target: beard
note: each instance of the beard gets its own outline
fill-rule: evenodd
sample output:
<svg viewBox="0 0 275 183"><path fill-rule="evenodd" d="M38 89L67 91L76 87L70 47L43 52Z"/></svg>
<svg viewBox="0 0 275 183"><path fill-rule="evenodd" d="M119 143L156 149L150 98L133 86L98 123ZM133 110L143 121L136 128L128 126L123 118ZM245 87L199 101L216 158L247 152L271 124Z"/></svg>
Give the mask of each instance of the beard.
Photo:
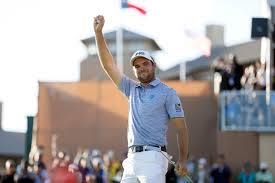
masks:
<svg viewBox="0 0 275 183"><path fill-rule="evenodd" d="M154 73L142 72L138 74L137 75L137 79L142 83L150 83L153 79L154 81L154 77L155 79Z"/></svg>

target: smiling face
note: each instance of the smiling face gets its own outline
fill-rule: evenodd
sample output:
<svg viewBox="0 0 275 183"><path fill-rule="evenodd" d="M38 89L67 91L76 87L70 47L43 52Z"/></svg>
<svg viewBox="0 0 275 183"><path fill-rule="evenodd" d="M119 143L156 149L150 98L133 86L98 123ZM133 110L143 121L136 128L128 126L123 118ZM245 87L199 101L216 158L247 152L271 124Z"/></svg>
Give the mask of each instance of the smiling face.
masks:
<svg viewBox="0 0 275 183"><path fill-rule="evenodd" d="M138 58L133 62L133 68L135 75L139 81L143 84L147 84L154 80L155 78L155 69L156 67L154 63L153 63L149 60L142 57Z"/></svg>

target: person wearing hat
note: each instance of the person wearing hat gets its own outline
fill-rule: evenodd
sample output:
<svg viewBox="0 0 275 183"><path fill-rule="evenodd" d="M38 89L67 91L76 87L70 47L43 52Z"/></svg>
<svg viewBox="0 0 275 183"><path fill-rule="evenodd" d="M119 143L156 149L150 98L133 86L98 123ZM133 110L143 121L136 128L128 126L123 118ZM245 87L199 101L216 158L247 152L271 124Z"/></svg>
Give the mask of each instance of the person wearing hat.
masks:
<svg viewBox="0 0 275 183"><path fill-rule="evenodd" d="M117 87L128 99L129 104L128 127L128 156L122 163L124 170L121 183L133 183L137 182L146 183L164 183L169 161L169 156L166 152L166 147L167 143L166 134L169 122L176 126L179 152L179 158L176 165L176 171L182 175L186 175L187 171L185 165L187 159L188 149L188 133L186 123L184 119L184 112L179 98L175 90L162 83L155 75L156 64L153 58L148 51L142 50L136 51L131 58L129 64L133 65L133 70L138 82L129 78L119 71L108 48L104 37L102 31L105 21L103 16L99 15L94 18L94 29L99 58L103 68L109 77Z"/></svg>
<svg viewBox="0 0 275 183"><path fill-rule="evenodd" d="M260 170L256 173L256 182L259 183L272 183L273 181L273 177L271 173L271 172L268 171L268 163L264 162L261 162L260 164L260 168L259 166Z"/></svg>

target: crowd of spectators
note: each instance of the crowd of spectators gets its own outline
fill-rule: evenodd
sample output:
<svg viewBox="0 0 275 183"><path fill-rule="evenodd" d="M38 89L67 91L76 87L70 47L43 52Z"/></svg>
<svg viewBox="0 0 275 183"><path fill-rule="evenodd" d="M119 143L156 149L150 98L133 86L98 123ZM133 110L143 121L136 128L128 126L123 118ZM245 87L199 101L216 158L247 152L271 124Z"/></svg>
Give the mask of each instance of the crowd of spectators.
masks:
<svg viewBox="0 0 275 183"><path fill-rule="evenodd" d="M62 151L58 152L51 163L50 167L46 166L43 160L43 151L39 150L35 154L29 161L23 160L18 165L12 160L7 160L5 164L6 171L0 175L0 182L5 183L116 183L120 182L122 176L123 170L121 163L121 161L115 160L113 151L109 151L102 155L99 150L93 149L95 150L79 150L72 160L69 154ZM186 165L191 179L196 183L228 183L232 182L249 183L272 183L273 179L272 175L268 170L268 164L265 162L261 162L259 168L255 170L250 162L245 162L242 169L238 174L233 176L230 166L226 162L225 156L223 154L219 154L216 162L210 164L208 160L203 157L196 159L191 155ZM186 183L186 179L176 174L173 165L169 165L168 171L166 175L166 183Z"/></svg>
<svg viewBox="0 0 275 183"><path fill-rule="evenodd" d="M5 183L73 183L116 183L120 181L122 175L122 171L121 161L115 160L113 151L109 151L102 155L100 151L95 149L91 151L89 150L83 150L79 149L77 153L74 157L71 157L70 154L63 151L59 151L55 156L50 166L47 167L43 159L43 150L39 149L28 161L24 160L18 165L12 160L7 160L5 164L5 172L0 173L0 182Z"/></svg>
<svg viewBox="0 0 275 183"><path fill-rule="evenodd" d="M254 63L247 65L242 65L239 63L236 55L230 54L227 59L220 57L216 59L213 65L214 73L214 80L215 84L219 85L219 91L228 90L239 90L243 89L248 90L264 90L266 86L266 73L265 75L266 68L265 63L261 63L259 60Z"/></svg>
<svg viewBox="0 0 275 183"><path fill-rule="evenodd" d="M259 130L259 127L265 128L266 127L274 127L274 120L270 120L275 116L275 95L273 94L270 95L270 101L268 104L266 95L262 92L258 91L265 91L266 87L266 65L259 60L253 63L247 64L240 64L235 54L229 54L228 56L222 57L217 58L213 65L214 73L214 91L216 95L223 91L230 91L221 96L222 111L225 111L220 115L224 115L223 122L225 126L231 129L244 129L248 127L251 129L255 129ZM269 108L271 109L269 112Z"/></svg>
<svg viewBox="0 0 275 183"><path fill-rule="evenodd" d="M271 173L268 169L268 163L262 161L257 169L254 163L254 167L249 161L244 162L242 169L238 172L234 174L233 173L230 166L227 163L224 154L219 154L217 159L215 163L210 164L206 158L202 157L197 159L193 157L190 157L187 163L187 168L190 176L194 183L230 183L234 182L243 183L273 183L273 177ZM174 173L172 168L170 168L167 174L167 183L186 183L185 177L179 177Z"/></svg>

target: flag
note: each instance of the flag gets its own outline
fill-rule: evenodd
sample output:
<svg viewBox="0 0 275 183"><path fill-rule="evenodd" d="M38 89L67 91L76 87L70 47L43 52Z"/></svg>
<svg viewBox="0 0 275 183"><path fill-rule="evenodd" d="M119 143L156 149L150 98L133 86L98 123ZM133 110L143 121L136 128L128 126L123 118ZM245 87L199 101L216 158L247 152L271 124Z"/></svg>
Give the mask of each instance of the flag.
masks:
<svg viewBox="0 0 275 183"><path fill-rule="evenodd" d="M132 8L136 10L142 14L144 15L146 14L146 10L141 6L136 4L137 3L132 3L127 0L121 0L121 8L123 9L128 8Z"/></svg>

